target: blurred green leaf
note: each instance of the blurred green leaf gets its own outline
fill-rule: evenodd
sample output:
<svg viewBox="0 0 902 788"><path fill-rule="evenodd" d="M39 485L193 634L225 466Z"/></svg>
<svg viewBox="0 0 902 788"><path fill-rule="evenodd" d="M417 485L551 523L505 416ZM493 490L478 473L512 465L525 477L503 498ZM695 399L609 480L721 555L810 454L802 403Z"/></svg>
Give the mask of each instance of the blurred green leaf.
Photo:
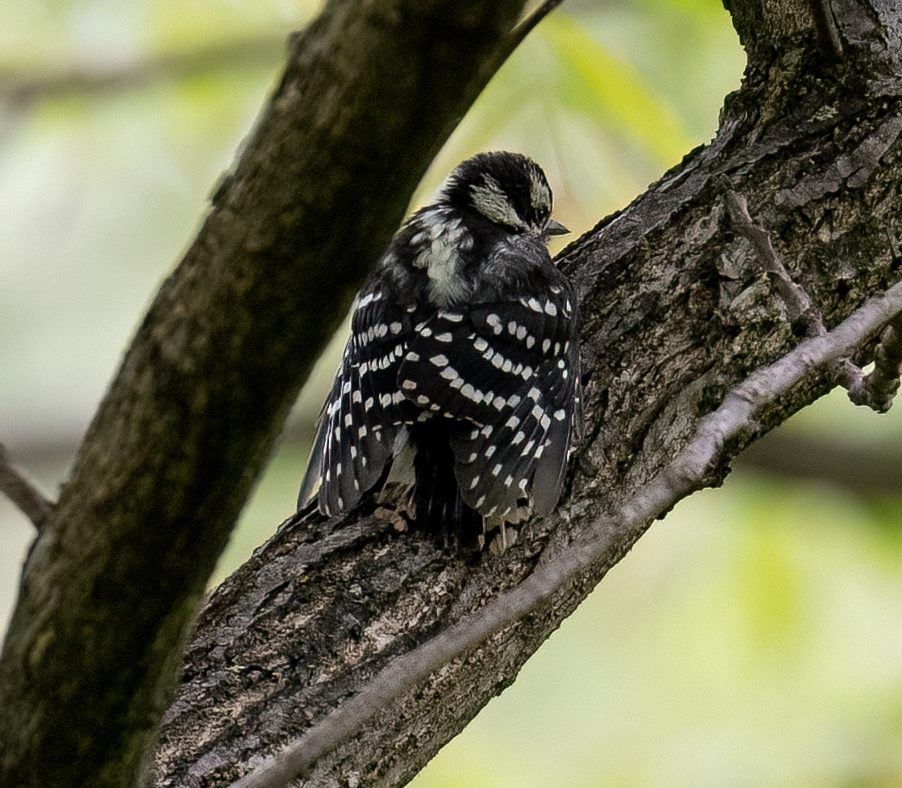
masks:
<svg viewBox="0 0 902 788"><path fill-rule="evenodd" d="M644 82L636 70L613 56L593 40L575 20L565 14L553 14L541 26L541 35L559 59L560 67L557 75L555 95L563 107L574 114L589 114L598 122L617 129L621 134L643 145L655 156L662 167L669 167L694 146L678 118Z"/></svg>

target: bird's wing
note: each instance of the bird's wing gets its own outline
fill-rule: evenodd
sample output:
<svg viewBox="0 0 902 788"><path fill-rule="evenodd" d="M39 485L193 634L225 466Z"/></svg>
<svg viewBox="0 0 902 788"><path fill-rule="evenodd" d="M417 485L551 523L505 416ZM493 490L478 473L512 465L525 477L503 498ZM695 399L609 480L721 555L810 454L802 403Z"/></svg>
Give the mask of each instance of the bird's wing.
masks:
<svg viewBox="0 0 902 788"><path fill-rule="evenodd" d="M400 426L415 421L420 411L397 390L397 377L411 337L411 310L389 302L378 287L359 297L352 321L352 334L345 349L331 392L319 417L307 471L299 495L298 505L301 510L317 497L320 510L329 515L349 511L379 479L392 456L394 440Z"/></svg>
<svg viewBox="0 0 902 788"><path fill-rule="evenodd" d="M445 310L416 326L399 372L399 387L412 402L436 415L462 420L451 441L455 459L455 473L465 502L482 514L504 516L517 508L519 499L527 499L538 512L547 513L556 504L562 484L579 381L578 356L575 352L575 324L570 295L559 287L542 296L471 307L466 312Z"/></svg>

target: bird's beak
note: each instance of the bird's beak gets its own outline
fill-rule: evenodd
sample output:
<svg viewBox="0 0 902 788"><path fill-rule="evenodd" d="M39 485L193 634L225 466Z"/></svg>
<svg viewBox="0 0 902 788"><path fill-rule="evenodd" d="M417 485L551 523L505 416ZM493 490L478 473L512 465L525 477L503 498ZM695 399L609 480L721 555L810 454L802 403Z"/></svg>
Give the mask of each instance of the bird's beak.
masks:
<svg viewBox="0 0 902 788"><path fill-rule="evenodd" d="M547 235L560 235L569 234L570 230L562 224L553 219L549 219L546 231Z"/></svg>

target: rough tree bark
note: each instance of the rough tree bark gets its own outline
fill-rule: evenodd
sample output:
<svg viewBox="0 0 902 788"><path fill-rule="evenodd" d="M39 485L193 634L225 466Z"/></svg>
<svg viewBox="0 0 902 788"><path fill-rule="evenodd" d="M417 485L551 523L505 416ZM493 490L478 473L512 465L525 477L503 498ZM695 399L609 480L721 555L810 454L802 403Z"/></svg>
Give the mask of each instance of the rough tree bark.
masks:
<svg viewBox="0 0 902 788"><path fill-rule="evenodd" d="M181 264L159 291L87 433L60 499L42 527L26 561L19 596L0 659L0 786L133 786L174 687L184 639L217 558L309 370L347 310L351 298L401 220L412 193L433 156L503 58L523 1L456 3L445 0L332 0L314 23L291 43L286 71L234 167L216 189L209 214Z"/></svg>
<svg viewBox="0 0 902 788"><path fill-rule="evenodd" d="M688 156L624 211L605 220L558 258L582 292L587 431L558 512L521 528L516 543L500 556L491 550L476 560L443 553L418 532L396 533L372 504L343 519L291 521L211 597L187 653L183 685L166 718L157 764L157 785L224 786L367 686L382 668L517 585L566 546L590 535L603 513L623 504L681 450L704 417L749 373L780 358L806 337L838 324L871 295L879 294L900 278L899 239L902 161L902 17L894 0L733 1L729 10L750 59L742 89L727 97L717 138ZM404 784L493 697L513 681L519 668L650 525L647 521L611 536L607 557L527 617L472 648L360 725L353 737L320 759L302 784L309 786ZM728 461L752 441L837 384L836 366L810 377L762 414L756 429L730 443L723 464L710 469L706 483L716 485L729 470ZM874 344L863 343L857 362L869 359Z"/></svg>

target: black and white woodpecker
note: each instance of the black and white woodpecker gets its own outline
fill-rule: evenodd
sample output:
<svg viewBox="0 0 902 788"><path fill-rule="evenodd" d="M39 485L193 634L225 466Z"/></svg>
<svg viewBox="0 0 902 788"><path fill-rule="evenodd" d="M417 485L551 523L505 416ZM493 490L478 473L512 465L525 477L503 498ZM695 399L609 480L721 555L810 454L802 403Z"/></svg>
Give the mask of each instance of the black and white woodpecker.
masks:
<svg viewBox="0 0 902 788"><path fill-rule="evenodd" d="M553 263L545 245L549 236L569 232L551 217L552 195L543 171L530 159L514 152L481 153L456 167L432 204L418 211L397 233L355 302L351 334L330 394L321 413L298 504L301 511L316 502L321 513L333 515L349 511L370 491L393 489L412 520L442 537L446 544L479 538L486 528L518 522L533 512L548 514L560 498L572 437L581 427L577 300L569 282Z"/></svg>

